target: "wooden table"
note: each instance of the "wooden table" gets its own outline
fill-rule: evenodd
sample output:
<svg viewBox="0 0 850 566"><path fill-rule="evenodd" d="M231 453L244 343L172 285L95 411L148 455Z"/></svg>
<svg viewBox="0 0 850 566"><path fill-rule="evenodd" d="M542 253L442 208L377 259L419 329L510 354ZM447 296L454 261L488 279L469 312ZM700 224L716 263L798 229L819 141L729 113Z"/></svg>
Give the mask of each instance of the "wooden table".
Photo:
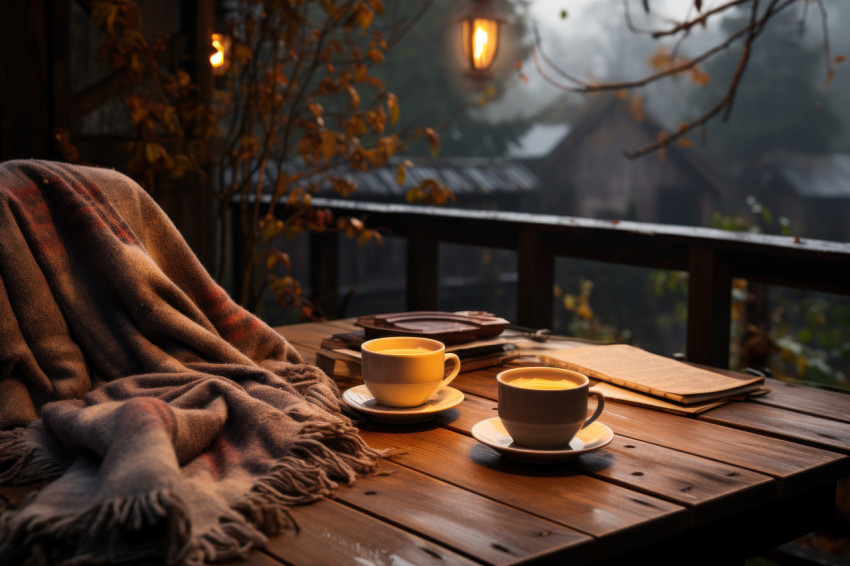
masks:
<svg viewBox="0 0 850 566"><path fill-rule="evenodd" d="M461 374L452 385L465 393L464 402L427 423L415 425L387 425L365 420L360 425L363 439L376 449L393 449L394 455L382 462L383 475L360 478L353 487L342 486L328 499L292 510L301 530L271 536L268 547L235 564L269 565L395 564L436 565L546 563L562 564L611 563L644 559L654 564L729 564L768 550L826 525L834 515L836 482L850 472L850 396L770 380L771 394L751 401L730 403L692 419L609 401L600 420L615 432L613 443L567 464L541 466L513 462L472 438L469 431L476 422L496 415L495 368ZM322 338L354 328L349 320L295 325L277 328L311 362ZM337 375L341 391L360 382L347 376ZM13 488L5 488L3 496L15 498Z"/></svg>
<svg viewBox="0 0 850 566"><path fill-rule="evenodd" d="M461 374L452 384L465 393L464 403L421 425L388 425L365 420L360 426L363 438L373 447L398 451L381 466L388 475L364 478L351 487L340 488L331 499L293 510L302 532L273 537L266 553L289 564L388 564L406 561L413 564L510 564L539 561L559 564L618 563L643 557L652 562L729 564L770 549L829 524L834 513L836 482L850 472L850 396L769 380L770 394L752 401L731 403L691 419L609 401L600 420L615 432L614 442L569 464L546 466L513 463L470 436L474 423L495 415L497 367ZM348 321L283 326L277 329L312 362L322 337L356 328ZM336 378L342 390L360 382L339 374Z"/></svg>

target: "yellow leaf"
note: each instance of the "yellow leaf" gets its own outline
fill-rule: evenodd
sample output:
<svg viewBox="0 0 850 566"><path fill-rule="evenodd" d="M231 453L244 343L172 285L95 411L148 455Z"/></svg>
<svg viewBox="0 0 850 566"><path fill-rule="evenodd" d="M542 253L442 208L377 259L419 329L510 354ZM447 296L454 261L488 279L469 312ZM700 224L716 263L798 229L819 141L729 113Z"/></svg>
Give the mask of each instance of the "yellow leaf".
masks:
<svg viewBox="0 0 850 566"><path fill-rule="evenodd" d="M576 306L576 300L575 296L571 294L568 294L563 297L563 304L566 309L571 311L575 310Z"/></svg>
<svg viewBox="0 0 850 566"><path fill-rule="evenodd" d="M352 86L348 84L348 90L351 100L352 109L356 110L359 108L361 99L356 89Z"/></svg>
<svg viewBox="0 0 850 566"><path fill-rule="evenodd" d="M397 97L392 93L387 93L387 107L390 115L390 119L391 125L395 125L398 120L400 116L400 109L398 103Z"/></svg>
<svg viewBox="0 0 850 566"><path fill-rule="evenodd" d="M165 153L165 149L159 144L152 142L147 142L145 146L146 158L149 163L154 163L159 160L161 156Z"/></svg>
<svg viewBox="0 0 850 566"><path fill-rule="evenodd" d="M398 164L396 170L397 170L396 181L399 186L403 186L405 182L406 178L406 167L402 164Z"/></svg>
<svg viewBox="0 0 850 566"><path fill-rule="evenodd" d="M279 250L272 250L267 258L266 263L266 269L270 270L279 263L283 264L288 271L291 267L291 261L289 255Z"/></svg>
<svg viewBox="0 0 850 566"><path fill-rule="evenodd" d="M275 221L262 221L260 225L261 229L261 237L264 242L267 242L282 233L284 229L284 224L280 219Z"/></svg>
<svg viewBox="0 0 850 566"><path fill-rule="evenodd" d="M581 318L588 320L592 319L594 315L591 307L587 304L583 303L576 308L576 314Z"/></svg>

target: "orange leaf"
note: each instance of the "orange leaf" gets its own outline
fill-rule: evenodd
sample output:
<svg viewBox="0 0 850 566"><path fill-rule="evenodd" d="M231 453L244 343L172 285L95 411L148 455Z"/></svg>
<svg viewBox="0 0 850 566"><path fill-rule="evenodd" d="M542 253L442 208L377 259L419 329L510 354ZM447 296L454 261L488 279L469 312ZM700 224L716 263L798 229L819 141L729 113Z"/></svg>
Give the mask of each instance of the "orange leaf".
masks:
<svg viewBox="0 0 850 566"><path fill-rule="evenodd" d="M391 125L395 125L398 120L400 116L400 110L397 99L396 95L392 93L387 93L387 106L390 116L390 121Z"/></svg>
<svg viewBox="0 0 850 566"><path fill-rule="evenodd" d="M428 142L433 156L436 156L439 150L439 135L430 127L425 129L425 137Z"/></svg>
<svg viewBox="0 0 850 566"><path fill-rule="evenodd" d="M356 110L359 108L361 99L356 89L349 84L347 88L351 99L351 104L353 109Z"/></svg>
<svg viewBox="0 0 850 566"><path fill-rule="evenodd" d="M404 185L406 178L406 169L403 164L399 164L396 169L397 173L396 178L397 183L400 187Z"/></svg>
<svg viewBox="0 0 850 566"><path fill-rule="evenodd" d="M271 270L276 264L281 263L285 266L288 271L291 267L291 261L289 255L279 250L272 250L267 258L266 263L266 269Z"/></svg>

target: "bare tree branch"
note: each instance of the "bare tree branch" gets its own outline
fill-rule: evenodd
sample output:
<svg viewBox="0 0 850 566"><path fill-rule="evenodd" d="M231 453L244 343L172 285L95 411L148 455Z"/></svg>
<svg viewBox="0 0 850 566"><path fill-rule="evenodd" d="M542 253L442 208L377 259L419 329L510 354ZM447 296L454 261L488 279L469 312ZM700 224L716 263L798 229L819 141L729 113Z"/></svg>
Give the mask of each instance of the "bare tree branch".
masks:
<svg viewBox="0 0 850 566"><path fill-rule="evenodd" d="M637 89L669 77L673 77L687 72L696 73L700 64L724 51L737 41L743 39L743 44L735 72L723 96L706 112L682 126L673 134L660 134L657 142L624 154L631 158L639 157L666 147L698 128L703 128L708 121L722 114L723 120L728 120L732 110L739 85L745 73L757 39L772 19L790 6L801 3L805 4L811 0L771 0L764 10L760 10L760 0L731 0L707 10L694 17L687 16L684 21L677 23L668 29L655 31L638 29L633 23L626 0L624 2L626 23L631 32L649 35L653 38L679 37L673 55L669 57L669 67L635 80L596 83L581 79L560 67L550 59L542 48L542 41L536 26L532 26L534 34L533 60L537 71L544 81L564 91L586 93ZM751 3L749 20L745 26L731 33L723 40L692 58L686 60L676 55L682 40L689 35L695 25L705 26L709 20L749 2ZM828 79L830 81L834 71L834 63L830 51L827 27L827 10L822 0L813 0L820 10ZM649 0L643 2L645 11L649 14Z"/></svg>

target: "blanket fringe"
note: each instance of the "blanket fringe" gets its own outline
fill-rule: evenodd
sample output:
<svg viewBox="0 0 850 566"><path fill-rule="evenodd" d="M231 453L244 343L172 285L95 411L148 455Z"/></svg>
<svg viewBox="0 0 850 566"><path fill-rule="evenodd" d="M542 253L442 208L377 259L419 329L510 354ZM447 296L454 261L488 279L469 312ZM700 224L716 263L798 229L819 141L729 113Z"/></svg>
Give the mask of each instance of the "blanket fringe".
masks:
<svg viewBox="0 0 850 566"><path fill-rule="evenodd" d="M150 492L110 500L91 507L79 514L41 518L30 517L22 521L16 519L16 514L8 513L0 517L0 563L27 566L81 566L91 564L109 564L154 558L170 565L181 564L190 550L190 527L184 502L169 490L155 490ZM155 534L154 543L145 535ZM25 513L27 508L22 508L18 513Z"/></svg>
<svg viewBox="0 0 850 566"><path fill-rule="evenodd" d="M317 434L308 434L292 448L289 454L278 460L270 472L256 483L247 497L233 508L265 533L272 534L288 527L299 528L286 507L313 502L330 494L338 485L338 481L353 484L358 474L374 473L378 470L380 454L365 443L354 428L318 425L311 433L328 432L328 428L333 428L335 436L321 440Z"/></svg>
<svg viewBox="0 0 850 566"><path fill-rule="evenodd" d="M54 479L59 476L65 471L66 467L59 462L47 455L43 447L32 438L39 431L35 429L19 427L8 431L0 431L0 485L21 485Z"/></svg>

